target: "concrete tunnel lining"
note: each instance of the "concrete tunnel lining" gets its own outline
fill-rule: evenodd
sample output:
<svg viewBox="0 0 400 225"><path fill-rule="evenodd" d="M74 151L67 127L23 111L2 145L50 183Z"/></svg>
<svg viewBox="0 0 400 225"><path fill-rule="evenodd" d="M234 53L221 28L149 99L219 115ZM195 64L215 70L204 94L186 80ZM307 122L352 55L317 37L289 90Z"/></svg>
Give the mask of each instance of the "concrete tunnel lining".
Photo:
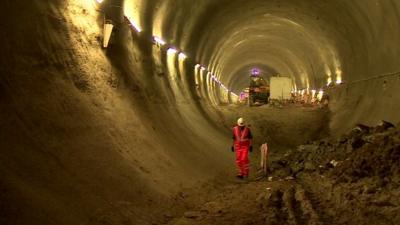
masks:
<svg viewBox="0 0 400 225"><path fill-rule="evenodd" d="M400 3L394 0L368 1L283 1L205 0L201 1L176 0L126 1L110 0L96 6L95 1L59 0L21 2L5 1L0 10L4 16L0 38L2 43L0 91L2 127L0 135L1 162L2 224L76 224L87 223L102 214L129 208L138 220L144 223L158 201L168 201L168 195L230 173L232 157L227 151L230 144L228 129L220 123L219 109L226 99L217 85L207 86L199 97L194 82L194 66L198 63L208 66L229 89L239 90L246 80L236 76L255 61L259 67L295 77L298 88L319 88L325 86L329 73L334 83L339 68L344 82L349 83L387 73L395 75L337 87L330 91L332 112L331 127L333 132L344 132L358 121L373 124L382 119L399 122L400 98L397 89L400 83L399 69ZM156 49L150 39L155 34L189 55L182 68L175 68L176 76L168 71L168 58L165 48ZM118 20L111 46L108 50L101 50L102 11L107 11L109 15ZM134 32L123 20L123 13L136 12L132 19L142 27L142 33ZM246 41L236 48L231 48L243 41L241 32L246 32ZM291 38L293 33L305 35L300 39ZM14 15L25 22L16 24ZM266 13L273 16L258 18ZM126 7L108 7L107 4ZM382 88L383 80L389 85Z"/></svg>

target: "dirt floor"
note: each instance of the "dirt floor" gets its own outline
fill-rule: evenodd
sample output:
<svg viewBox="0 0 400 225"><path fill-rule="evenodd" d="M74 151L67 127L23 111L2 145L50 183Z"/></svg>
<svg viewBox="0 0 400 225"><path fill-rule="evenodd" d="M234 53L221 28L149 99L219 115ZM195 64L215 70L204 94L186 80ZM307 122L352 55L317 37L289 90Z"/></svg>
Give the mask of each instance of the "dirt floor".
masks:
<svg viewBox="0 0 400 225"><path fill-rule="evenodd" d="M316 141L309 141L315 138L320 138L322 134L328 134L324 127L310 126L312 120L318 121L328 118L325 109L313 108L302 108L280 109L263 107L254 109L240 108L241 112L252 122L254 131L262 131L261 127L268 127L269 123L259 123L263 115L268 115L268 120L280 125L279 131L286 134L290 134L292 139L299 142L303 140L308 143L291 148L288 144L274 152L272 148L268 174L264 176L257 168L258 152L254 153L251 157L253 164L253 174L248 180L233 179L227 183L212 182L199 187L195 190L188 190L181 193L177 196L180 207L165 213L163 219L152 224L185 225L226 225L230 224L242 225L305 224L360 224L395 225L400 223L400 129L387 124L382 124L373 128L365 127L361 125L337 140L327 138ZM295 134L302 129L310 132L297 136ZM299 121L299 123L287 121L288 127L280 118L284 120ZM281 117L271 116L278 113ZM296 132L292 130L292 126L296 128Z"/></svg>
<svg viewBox="0 0 400 225"><path fill-rule="evenodd" d="M222 118L221 120L225 126L230 128L235 126L236 121L239 117L243 117L248 125L250 126L254 137L255 146L259 146L263 143L267 142L270 147L276 152L280 152L288 150L305 143L308 141L316 140L328 136L328 132L329 114L327 109L316 107L303 107L300 105L291 105L283 107L273 107L266 105L257 107L235 106L224 107L220 109Z"/></svg>

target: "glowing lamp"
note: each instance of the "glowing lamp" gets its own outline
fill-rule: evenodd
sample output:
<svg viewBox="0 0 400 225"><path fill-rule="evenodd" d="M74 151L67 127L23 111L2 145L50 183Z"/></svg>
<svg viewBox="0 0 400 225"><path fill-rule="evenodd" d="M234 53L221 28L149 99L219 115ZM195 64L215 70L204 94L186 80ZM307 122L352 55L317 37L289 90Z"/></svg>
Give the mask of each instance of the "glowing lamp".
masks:
<svg viewBox="0 0 400 225"><path fill-rule="evenodd" d="M260 75L260 70L256 68L255 68L251 70L251 74L256 76Z"/></svg>
<svg viewBox="0 0 400 225"><path fill-rule="evenodd" d="M332 82L332 78L329 76L327 80L327 85L329 86Z"/></svg>
<svg viewBox="0 0 400 225"><path fill-rule="evenodd" d="M140 33L142 30L140 28L131 18L127 17L126 18L129 22L131 27L135 29L136 31Z"/></svg>
<svg viewBox="0 0 400 225"><path fill-rule="evenodd" d="M317 98L320 102L322 99L324 94L323 90L320 90L317 96Z"/></svg>
<svg viewBox="0 0 400 225"><path fill-rule="evenodd" d="M156 44L161 45L161 46L166 44L166 42L160 38L155 36L153 38L156 43Z"/></svg>
<svg viewBox="0 0 400 225"><path fill-rule="evenodd" d="M167 51L167 54L176 54L178 51L177 50L173 48L169 48Z"/></svg>
<svg viewBox="0 0 400 225"><path fill-rule="evenodd" d="M337 74L336 79L336 84L341 84L342 82L342 71L339 69L336 70L336 76Z"/></svg>
<svg viewBox="0 0 400 225"><path fill-rule="evenodd" d="M182 52L180 52L178 56L180 60L184 60L188 57Z"/></svg>

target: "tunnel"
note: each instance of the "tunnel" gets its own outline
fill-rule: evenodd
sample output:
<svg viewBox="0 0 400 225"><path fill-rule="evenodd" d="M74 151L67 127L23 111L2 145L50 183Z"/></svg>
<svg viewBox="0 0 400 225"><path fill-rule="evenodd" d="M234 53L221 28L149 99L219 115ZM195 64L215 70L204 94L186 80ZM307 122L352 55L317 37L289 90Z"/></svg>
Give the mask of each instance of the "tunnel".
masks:
<svg viewBox="0 0 400 225"><path fill-rule="evenodd" d="M396 126L400 121L400 2L396 0L104 0L50 0L17 1L6 0L1 3L1 19L0 134L0 224L20 225L123 224L352 224L398 224L400 183L395 165L399 165L399 131L391 129L349 154L366 153L339 161L338 170L359 157L364 160L355 171L364 179L361 185L342 172L337 181L317 182L328 175L303 175L303 184L292 180L294 176L285 176L274 183L277 175L268 175L265 181L238 181L235 177L235 155L231 152L233 127L240 116L252 125L254 151L250 153L253 175L258 164L260 145L265 142L270 143L272 165L281 166L289 161L277 159L287 153L295 153L294 159L304 153L306 144L320 143L313 151L329 144L316 140L341 138L336 146L341 146L343 137L359 124L371 128L383 121ZM266 79L278 75L291 78L293 91L324 91L329 97L329 105L323 109L250 107L237 105L239 94L249 83L248 72L257 67ZM323 216L322 203L314 201L311 193L322 196L330 183L338 196L337 206ZM384 176L375 181L362 171L373 172L372 160L364 159L365 155L377 156L385 167L377 176ZM383 140L377 149L393 143L386 158L368 149L376 140ZM243 211L231 211L220 206L224 200L234 208L255 205ZM288 203L285 211L274 199ZM366 207L358 211L357 199ZM330 167L336 166L336 161L329 157ZM265 192L269 196L250 197ZM218 195L221 202L209 200ZM334 185L344 179L347 183ZM216 217L209 216L214 209Z"/></svg>

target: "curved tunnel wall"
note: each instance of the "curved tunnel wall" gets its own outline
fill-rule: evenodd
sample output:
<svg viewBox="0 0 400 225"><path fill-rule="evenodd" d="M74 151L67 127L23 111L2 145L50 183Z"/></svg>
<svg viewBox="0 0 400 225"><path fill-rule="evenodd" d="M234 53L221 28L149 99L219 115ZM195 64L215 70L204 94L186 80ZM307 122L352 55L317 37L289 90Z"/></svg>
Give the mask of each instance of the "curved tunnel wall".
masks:
<svg viewBox="0 0 400 225"><path fill-rule="evenodd" d="M1 61L2 74L0 83L2 128L0 134L1 152L1 224L101 224L116 212L117 223L128 220L135 224L147 224L149 215L156 215L161 201L165 208L177 202L170 202L170 196L181 190L220 176L226 177L225 172L232 169L230 154L226 150L230 135L225 135L221 126L214 124L218 116L210 110L209 104L194 100L186 79L174 62L170 62L165 51L158 50L148 39L135 34L126 23L116 27L113 43L107 51L101 49L102 16L97 11L93 1L32 1L28 3L5 2L2 7L2 13L8 17L3 21L6 34L2 33L1 40L4 45ZM15 23L13 14L18 14L24 23Z"/></svg>
<svg viewBox="0 0 400 225"><path fill-rule="evenodd" d="M332 101L331 107L333 114L331 126L333 135L343 133L356 123L361 122L373 125L383 118L397 124L399 120L398 112L399 108L398 98L396 77L400 69L398 64L399 50L399 3L395 1L346 1L324 2L286 0L288 1L205 1L189 4L185 1L174 1L151 1L154 18L148 18L146 26L157 24L163 27L162 32L157 34L190 53L195 61L208 66L209 70L231 90L237 92L247 85L247 69L255 65L263 69L266 75L272 71L294 79L295 89L324 89L329 93ZM335 89L326 88L329 83L341 83ZM386 74L394 74L383 79L375 79ZM142 15L149 15L145 8L141 8ZM366 116L365 111L371 112ZM128 2L142 2L137 0ZM354 91L340 91L344 89ZM390 82L391 86L386 85Z"/></svg>
<svg viewBox="0 0 400 225"><path fill-rule="evenodd" d="M104 1L103 5L96 5L95 1L33 1L26 3L6 1L0 9L4 17L1 38L4 53L0 56L2 73L0 82L1 102L1 190L2 210L1 224L75 224L85 222L96 225L96 218L116 210L127 214L120 213L121 220L133 217L143 224L156 199L162 199L174 192L214 177L216 173L226 173L232 159L225 152L229 138L217 111L218 107L235 99L216 82L212 81L213 75L231 90L239 90L248 81L237 77L239 71L243 71L255 64L269 71L293 77L297 88L323 88L330 78L333 83L339 78L345 83L329 90L333 115L331 126L333 131L343 132L355 122L374 123L381 119L397 122L399 118L398 74L380 78L375 76L399 71L400 2L387 0L375 1L245 1L239 0L227 1L148 0ZM101 32L104 11L116 24L110 47L106 50L101 49ZM168 55L167 46L157 47L150 41L154 34L187 54L188 58L181 63L176 54ZM124 21L123 15L129 16L142 32L137 32ZM24 23L17 23L14 14Z"/></svg>

